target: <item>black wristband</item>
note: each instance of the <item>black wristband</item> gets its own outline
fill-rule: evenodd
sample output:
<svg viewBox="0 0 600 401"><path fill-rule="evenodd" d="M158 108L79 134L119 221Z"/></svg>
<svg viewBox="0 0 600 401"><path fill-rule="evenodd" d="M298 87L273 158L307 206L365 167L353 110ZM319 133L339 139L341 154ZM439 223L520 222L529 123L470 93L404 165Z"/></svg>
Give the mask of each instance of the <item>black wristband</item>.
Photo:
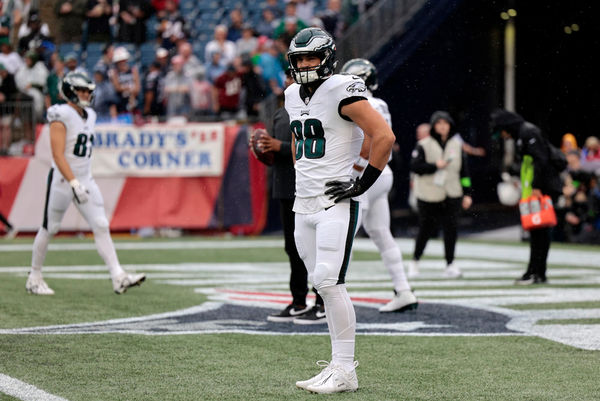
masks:
<svg viewBox="0 0 600 401"><path fill-rule="evenodd" d="M376 181L382 172L382 171L370 164L368 164L363 173L358 183L360 187L361 193L366 192Z"/></svg>

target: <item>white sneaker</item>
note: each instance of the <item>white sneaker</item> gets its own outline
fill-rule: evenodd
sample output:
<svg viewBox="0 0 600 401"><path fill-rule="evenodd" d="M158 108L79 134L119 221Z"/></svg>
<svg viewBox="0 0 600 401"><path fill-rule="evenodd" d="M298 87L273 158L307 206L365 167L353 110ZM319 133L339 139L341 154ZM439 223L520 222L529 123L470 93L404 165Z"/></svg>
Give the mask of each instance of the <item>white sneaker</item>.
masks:
<svg viewBox="0 0 600 401"><path fill-rule="evenodd" d="M305 389L313 393L328 394L342 392L352 392L358 390L358 382L355 369L350 372L346 372L340 365L332 365L328 373Z"/></svg>
<svg viewBox="0 0 600 401"><path fill-rule="evenodd" d="M408 262L407 277L412 278L416 278L419 274L419 262L414 260L410 260L412 261Z"/></svg>
<svg viewBox="0 0 600 401"><path fill-rule="evenodd" d="M116 294L120 294L124 293L127 289L131 287L140 285L144 281L146 277L144 273L138 274L132 274L124 272L113 280L113 288Z"/></svg>
<svg viewBox="0 0 600 401"><path fill-rule="evenodd" d="M409 290L397 292L395 295L387 304L379 308L379 312L404 312L402 311L417 309L418 305L418 301L413 292Z"/></svg>
<svg viewBox="0 0 600 401"><path fill-rule="evenodd" d="M458 278L462 277L462 273L460 269L455 265L453 264L449 264L446 268L443 275L447 278Z"/></svg>
<svg viewBox="0 0 600 401"><path fill-rule="evenodd" d="M297 388L305 389L312 384L320 380L328 374L332 367L328 361L320 360L315 363L320 367L323 367L323 369L320 373L313 377L307 380L301 381L297 381L296 384Z"/></svg>
<svg viewBox="0 0 600 401"><path fill-rule="evenodd" d="M36 295L54 295L55 292L51 289L43 279L41 274L32 274L30 271L26 284L26 289L28 293Z"/></svg>

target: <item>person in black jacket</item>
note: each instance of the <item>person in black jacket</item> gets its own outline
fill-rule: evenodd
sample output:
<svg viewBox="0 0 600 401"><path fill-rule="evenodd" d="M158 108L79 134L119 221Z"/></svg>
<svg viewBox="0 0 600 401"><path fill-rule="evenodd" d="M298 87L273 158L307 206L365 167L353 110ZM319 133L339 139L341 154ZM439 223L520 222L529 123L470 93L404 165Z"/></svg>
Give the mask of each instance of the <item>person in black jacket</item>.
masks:
<svg viewBox="0 0 600 401"><path fill-rule="evenodd" d="M430 136L420 139L412 153L410 169L415 174L413 190L417 199L419 218L419 231L416 239L413 258L408 267L408 277L416 277L419 273L418 262L422 255L429 239L437 233L441 224L443 232L445 255L447 266L443 275L448 278L458 278L462 276L460 269L453 263L457 234L458 216L462 208L467 209L472 205L471 190L471 184L466 161L466 157L462 148L462 141L456 133L454 121L448 112L442 111L435 111L431 117L431 127Z"/></svg>
<svg viewBox="0 0 600 401"><path fill-rule="evenodd" d="M295 197L295 172L293 163L291 142L292 134L290 128L289 116L284 106L274 112L273 121L273 136L262 136L258 143L264 151L275 151L275 156L272 168L272 198L279 201L281 222L283 227L285 250L289 258L291 270L290 281L290 288L293 299L291 304L281 311L268 316L267 320L275 322L287 322L292 321L297 324L326 324L326 318L323 300L313 287L316 297L315 305L311 308L307 306L306 299L308 291L307 283L308 275L306 267L297 250L294 237L295 221L295 214L292 209ZM292 81L288 70L286 81L286 88ZM251 137L251 141L256 139Z"/></svg>
<svg viewBox="0 0 600 401"><path fill-rule="evenodd" d="M560 174L551 162L550 151L548 140L537 126L524 120L519 114L505 110L496 110L491 114L492 130L501 134L504 139L514 139L516 143L516 155L520 165L522 181L522 194L525 198L530 195L539 197L543 194L549 195L555 204L562 190ZM526 272L514 282L519 285L539 284L547 282L546 272L547 268L546 263L551 241L551 227L537 228L530 231L530 258ZM534 177L529 177L532 171Z"/></svg>

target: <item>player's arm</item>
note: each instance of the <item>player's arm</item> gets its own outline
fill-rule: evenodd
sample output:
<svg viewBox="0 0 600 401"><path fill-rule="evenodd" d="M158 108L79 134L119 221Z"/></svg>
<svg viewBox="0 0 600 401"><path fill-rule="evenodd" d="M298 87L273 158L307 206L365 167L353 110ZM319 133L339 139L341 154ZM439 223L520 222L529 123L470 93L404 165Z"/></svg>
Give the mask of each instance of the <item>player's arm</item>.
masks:
<svg viewBox="0 0 600 401"><path fill-rule="evenodd" d="M66 127L61 121L52 121L50 124L50 140L52 156L55 163L62 176L68 181L72 188L76 201L81 204L87 202L89 193L85 187L77 180L65 156L66 140Z"/></svg>
<svg viewBox="0 0 600 401"><path fill-rule="evenodd" d="M296 160L295 153L296 155L295 149L296 147L295 138L294 134L291 134L291 150L293 163L295 166Z"/></svg>
<svg viewBox="0 0 600 401"><path fill-rule="evenodd" d="M66 137L66 129L64 124L59 121L54 121L50 123L50 139L52 156L55 163L62 176L68 181L72 181L75 177L70 166L65 157Z"/></svg>
<svg viewBox="0 0 600 401"><path fill-rule="evenodd" d="M369 164L378 169L383 170L389 159L392 146L395 140L395 136L391 129L383 117L371 106L367 100L361 100L343 106L341 109L341 114L349 118L359 126L366 135L365 139L369 138L370 144L368 155Z"/></svg>
<svg viewBox="0 0 600 401"><path fill-rule="evenodd" d="M383 117L366 100L359 100L343 105L340 109L340 115L351 120L359 126L371 141L369 152L368 164L359 180L347 182L337 181L330 181L325 184L327 188L325 194L330 196L336 203L344 199L356 197L367 191L377 179L388 162L392 146L395 141L395 137L391 129Z"/></svg>

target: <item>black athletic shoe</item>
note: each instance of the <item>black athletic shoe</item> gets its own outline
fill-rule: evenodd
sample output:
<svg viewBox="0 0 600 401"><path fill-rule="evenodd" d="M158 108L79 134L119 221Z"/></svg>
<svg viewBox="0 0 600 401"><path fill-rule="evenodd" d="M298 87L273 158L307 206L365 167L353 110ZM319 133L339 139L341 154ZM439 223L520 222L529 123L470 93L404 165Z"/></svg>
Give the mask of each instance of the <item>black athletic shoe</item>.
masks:
<svg viewBox="0 0 600 401"><path fill-rule="evenodd" d="M307 325L320 324L326 323L326 316L325 312L324 305L314 305L312 309L303 315L294 319L293 322L295 324Z"/></svg>
<svg viewBox="0 0 600 401"><path fill-rule="evenodd" d="M544 277L536 275L533 275L533 284L547 284L548 282L546 277L544 275Z"/></svg>
<svg viewBox="0 0 600 401"><path fill-rule="evenodd" d="M514 284L517 285L530 285L534 284L534 276L535 275L526 273L521 277L516 280L515 280Z"/></svg>
<svg viewBox="0 0 600 401"><path fill-rule="evenodd" d="M309 306L301 306L290 304L285 309L278 313L272 314L267 317L267 320L273 322L292 322L296 318L297 318L311 311Z"/></svg>

